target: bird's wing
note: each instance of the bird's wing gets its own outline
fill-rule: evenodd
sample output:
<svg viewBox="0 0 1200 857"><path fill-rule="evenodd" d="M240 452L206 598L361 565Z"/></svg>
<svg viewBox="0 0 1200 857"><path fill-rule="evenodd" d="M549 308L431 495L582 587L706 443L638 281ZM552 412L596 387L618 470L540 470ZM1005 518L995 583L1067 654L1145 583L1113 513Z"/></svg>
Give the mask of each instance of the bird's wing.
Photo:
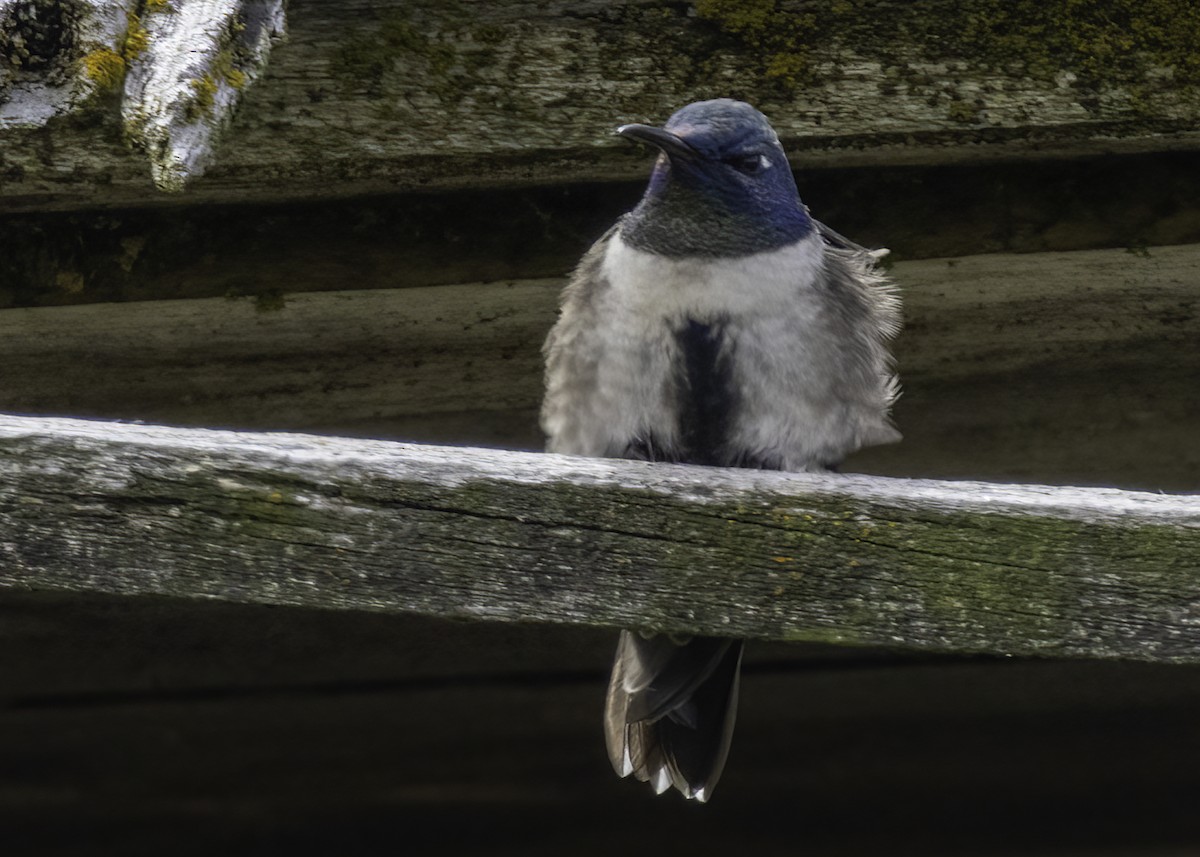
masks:
<svg viewBox="0 0 1200 857"><path fill-rule="evenodd" d="M602 269L606 248L618 231L619 224L608 230L582 257L561 294L559 318L549 333L542 349L545 368L545 391L540 418L541 426L547 437L547 452L601 456L608 454L602 439L603 421L593 419L594 402L599 384L598 373L604 346L598 332L603 320L598 307L601 296L609 287Z"/></svg>
<svg viewBox="0 0 1200 857"><path fill-rule="evenodd" d="M644 320L611 298L612 285L605 268L606 253L619 228L620 222L597 241L580 262L563 291L560 314L543 347L545 362L545 394L540 417L549 452L600 457L635 457L653 460L670 458L665 445L652 435L653 428L674 430L674 403L663 393L665 380L672 372L667 349L658 339L669 335L666 330L650 335L636 329Z"/></svg>

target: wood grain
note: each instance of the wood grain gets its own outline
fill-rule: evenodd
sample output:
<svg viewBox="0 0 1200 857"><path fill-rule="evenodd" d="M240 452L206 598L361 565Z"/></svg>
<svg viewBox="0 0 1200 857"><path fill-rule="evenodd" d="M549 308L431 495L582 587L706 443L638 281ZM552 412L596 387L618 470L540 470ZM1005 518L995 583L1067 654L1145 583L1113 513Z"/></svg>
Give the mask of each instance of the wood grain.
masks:
<svg viewBox="0 0 1200 857"><path fill-rule="evenodd" d="M541 344L555 317L563 279L549 278L404 289L354 290L277 295L273 304L247 299L175 300L0 310L0 356L3 360L0 410L202 424L228 422L247 427L295 429L342 419L536 407L541 395ZM1192 285L1200 275L1200 245L1156 248L1142 256L1119 250L1032 254L998 254L896 263L892 272L902 290L906 326L896 348L903 382L909 388L1027 375L1052 366L1058 375L1134 369L1162 373L1200 373L1200 358L1190 346L1200 335Z"/></svg>
<svg viewBox="0 0 1200 857"><path fill-rule="evenodd" d="M798 163L810 165L945 163L995 158L1196 148L1196 101L1156 67L1134 80L1082 75L1062 56L1047 52L1036 71L1026 54L1003 55L1005 44L1038 44L1037 33L986 30L981 46L954 41L961 28L944 22L987 21L989 3L879 3L804 39L804 10L788 4L784 23L799 28L793 46L776 45L769 32L750 39L735 17L717 15L718 4L685 4L648 0L591 0L587 2L417 3L368 0L306 0L288 8L288 41L274 50L265 75L247 91L238 117L216 153L216 163L181 201L234 201L299 198L409 189L518 185L631 177L644 172L644 154L611 138L615 124L663 120L677 107L697 99L732 95L752 101L769 114ZM10 210L145 204L163 200L150 182L145 157L123 148L119 105L100 104L82 121L3 131L0 192Z"/></svg>
<svg viewBox="0 0 1200 857"><path fill-rule="evenodd" d="M927 650L1129 658L1170 662L1200 661L1200 498L1110 490L748 472L286 435L255 435L9 416L0 423L0 584L16 586L402 612L493 621L544 622L787 640L893 645Z"/></svg>

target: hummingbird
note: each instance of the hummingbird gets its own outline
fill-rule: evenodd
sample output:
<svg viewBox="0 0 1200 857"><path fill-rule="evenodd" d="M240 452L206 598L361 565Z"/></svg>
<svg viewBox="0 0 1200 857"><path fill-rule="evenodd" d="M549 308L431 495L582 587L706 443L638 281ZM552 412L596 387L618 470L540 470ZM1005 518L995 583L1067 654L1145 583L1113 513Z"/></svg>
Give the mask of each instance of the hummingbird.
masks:
<svg viewBox="0 0 1200 857"><path fill-rule="evenodd" d="M897 288L878 264L888 250L866 250L814 219L800 197L785 151L766 117L746 102L720 98L688 104L661 126L622 124L615 133L658 151L644 196L585 253L563 291L559 316L544 345L546 391L540 417L549 452L681 464L810 472L831 471L856 449L900 440L889 413L899 391L888 344L901 327ZM659 794L673 787L688 798L707 802L724 769L734 728L743 640L702 636L684 637L635 628L620 632L603 718L609 756L616 773L648 782Z"/></svg>

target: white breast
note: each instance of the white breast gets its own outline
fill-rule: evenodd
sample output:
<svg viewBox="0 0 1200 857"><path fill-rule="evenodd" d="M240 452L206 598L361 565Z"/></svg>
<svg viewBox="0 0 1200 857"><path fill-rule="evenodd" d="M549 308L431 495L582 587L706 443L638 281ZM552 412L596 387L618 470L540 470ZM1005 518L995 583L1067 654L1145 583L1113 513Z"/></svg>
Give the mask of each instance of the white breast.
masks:
<svg viewBox="0 0 1200 857"><path fill-rule="evenodd" d="M607 242L597 273L604 287L571 289L548 353L547 398L542 417L552 451L589 455L618 455L632 439L650 436L669 444L676 439L678 417L675 390L681 357L675 333L688 318L703 323L719 322L732 364L737 405L728 439L734 449L789 470L818 469L867 442L880 442L887 422L886 368L862 342L878 337L848 327L833 283L845 283L843 261L830 256L816 232L787 247L739 258L677 259L648 253L629 246L617 235Z"/></svg>
<svg viewBox="0 0 1200 857"><path fill-rule="evenodd" d="M689 317L701 321L717 318L737 319L771 315L783 307L794 313L797 301L803 302L806 288L818 275L824 263L824 244L815 232L797 242L780 249L736 258L671 258L632 248L618 236L609 242L602 269L612 288L611 299L626 312L651 324L663 321L673 324Z"/></svg>

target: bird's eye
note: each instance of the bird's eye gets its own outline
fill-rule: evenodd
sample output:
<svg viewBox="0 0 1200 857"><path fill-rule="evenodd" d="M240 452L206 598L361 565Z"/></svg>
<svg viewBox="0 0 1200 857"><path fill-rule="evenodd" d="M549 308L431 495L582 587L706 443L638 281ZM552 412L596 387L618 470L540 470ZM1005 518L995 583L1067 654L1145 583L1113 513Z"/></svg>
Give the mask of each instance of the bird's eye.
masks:
<svg viewBox="0 0 1200 857"><path fill-rule="evenodd" d="M758 173L770 166L770 161L765 155L758 153L753 154L748 154L738 155L725 159L725 162L744 174L751 175Z"/></svg>

